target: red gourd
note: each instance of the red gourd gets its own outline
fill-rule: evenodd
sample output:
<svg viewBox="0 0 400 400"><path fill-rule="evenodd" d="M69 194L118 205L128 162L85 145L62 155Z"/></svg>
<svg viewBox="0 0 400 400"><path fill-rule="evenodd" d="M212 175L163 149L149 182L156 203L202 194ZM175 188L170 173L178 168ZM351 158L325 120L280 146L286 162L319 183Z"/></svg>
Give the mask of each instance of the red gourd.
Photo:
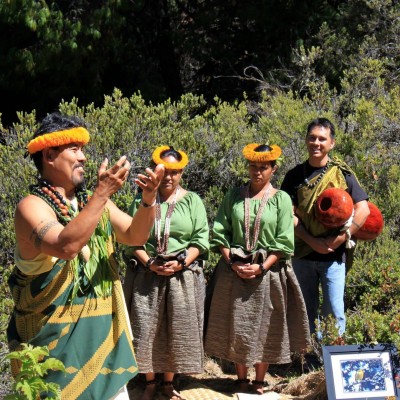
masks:
<svg viewBox="0 0 400 400"><path fill-rule="evenodd" d="M315 207L316 218L325 226L331 228L338 228L344 225L349 219L353 213L354 205L351 196L344 190L340 188L328 188L321 193L316 202Z"/></svg>

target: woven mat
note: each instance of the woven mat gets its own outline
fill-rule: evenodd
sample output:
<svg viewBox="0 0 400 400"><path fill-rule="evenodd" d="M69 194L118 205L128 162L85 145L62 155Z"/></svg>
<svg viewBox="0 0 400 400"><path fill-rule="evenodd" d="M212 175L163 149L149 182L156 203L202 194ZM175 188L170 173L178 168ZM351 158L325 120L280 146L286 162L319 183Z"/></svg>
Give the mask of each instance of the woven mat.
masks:
<svg viewBox="0 0 400 400"><path fill-rule="evenodd" d="M237 398L235 394L225 394L215 391L204 385L195 383L197 384L189 385L184 389L180 391L181 395L187 400L232 400Z"/></svg>
<svg viewBox="0 0 400 400"><path fill-rule="evenodd" d="M206 386L201 384L196 383L188 386L187 385L186 389L180 392L183 397L187 400L251 400L261 399L268 400L276 400L285 398L287 397L281 397L278 393L272 392L267 392L262 395L252 394L244 394L240 393L228 394L217 392Z"/></svg>
<svg viewBox="0 0 400 400"><path fill-rule="evenodd" d="M273 392L267 392L261 395L257 394L246 394L240 393L236 394L238 400L257 400L255 399L262 400L260 399L267 400L278 400L283 398L277 393Z"/></svg>

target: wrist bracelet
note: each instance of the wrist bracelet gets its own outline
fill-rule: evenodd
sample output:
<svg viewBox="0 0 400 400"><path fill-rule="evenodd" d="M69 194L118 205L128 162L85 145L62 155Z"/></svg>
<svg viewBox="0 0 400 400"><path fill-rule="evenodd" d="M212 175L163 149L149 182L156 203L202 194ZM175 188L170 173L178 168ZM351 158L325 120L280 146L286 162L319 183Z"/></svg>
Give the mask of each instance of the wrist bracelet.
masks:
<svg viewBox="0 0 400 400"><path fill-rule="evenodd" d="M150 257L147 261L145 265L146 268L149 269L151 264L153 263L155 259L154 257Z"/></svg>
<svg viewBox="0 0 400 400"><path fill-rule="evenodd" d="M184 259L180 261L180 262L182 266L182 268L186 268L187 267L186 260Z"/></svg>
<svg viewBox="0 0 400 400"><path fill-rule="evenodd" d="M144 199L141 199L140 206L141 206L145 208L151 208L155 206L156 204L156 199L150 204L145 203L143 200Z"/></svg>
<svg viewBox="0 0 400 400"><path fill-rule="evenodd" d="M232 269L233 265L233 262L231 258L229 258L227 262L229 267Z"/></svg>
<svg viewBox="0 0 400 400"><path fill-rule="evenodd" d="M267 271L267 269L265 268L263 263L259 263L259 267L262 274L265 274Z"/></svg>

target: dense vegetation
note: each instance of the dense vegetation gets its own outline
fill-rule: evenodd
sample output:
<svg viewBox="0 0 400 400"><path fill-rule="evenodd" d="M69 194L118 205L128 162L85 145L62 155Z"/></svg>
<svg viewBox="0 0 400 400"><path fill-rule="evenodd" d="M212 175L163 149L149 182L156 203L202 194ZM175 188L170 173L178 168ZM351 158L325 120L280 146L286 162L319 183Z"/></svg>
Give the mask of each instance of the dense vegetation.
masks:
<svg viewBox="0 0 400 400"><path fill-rule="evenodd" d="M231 101L242 96L244 90L253 98L259 98L260 87L294 88L300 93L305 93L312 89L316 79L324 78L331 87L341 88L344 71L353 68L368 69L367 73L377 77L383 74L398 83L399 42L399 3L393 0L267 0L176 0L153 0L149 1L113 0L90 1L86 0L7 0L0 2L0 77L1 109L4 123L16 121L16 111L37 110L39 117L56 108L61 99L68 101L77 96L82 104L102 104L104 94L110 94L115 86L129 96L140 91L145 99L157 102L170 98L176 101L184 93L202 94L209 103L216 95L221 99ZM385 68L381 70L378 65L364 65L363 59L368 64L370 60L379 60ZM353 87L357 91L363 91L364 87Z"/></svg>
<svg viewBox="0 0 400 400"><path fill-rule="evenodd" d="M298 2L284 1L252 2L253 8L240 1L182 2L141 2L103 1L94 6L87 1L56 1L47 9L44 1L15 0L0 3L0 48L6 56L0 59L0 83L7 122L1 125L0 166L1 189L0 229L0 332L4 332L12 305L5 283L13 266L13 214L16 203L27 193L28 187L35 179L35 170L29 158L24 158L25 147L42 114L57 107L64 113L81 115L88 124L93 138L87 149L87 179L89 188L95 184L97 169L104 155L115 161L125 153L134 165L128 184L113 199L125 210L135 194L134 175L148 165L150 153L159 144L170 144L188 151L190 162L185 172L184 185L203 196L211 223L226 189L245 180L246 168L240 149L251 141L278 143L284 150L284 160L275 179L278 186L287 170L305 158L304 135L307 123L316 116L327 116L338 126L336 154L351 166L374 203L383 211L386 229L375 242L359 242L353 267L348 274L346 297L348 309L348 327L346 338L347 343L391 342L400 347L400 250L398 244L400 237L400 101L399 73L400 37L400 7L397 1L357 0L349 2L304 1L299 8ZM170 48L161 39L170 41L173 56L167 69L159 52ZM0 334L1 354L6 353L5 336ZM10 110L18 112L16 121L10 125ZM8 98L11 92L18 93L18 102L14 103ZM217 75L232 75L237 78L215 79ZM15 33L9 42L11 28ZM140 88L143 94L131 91Z"/></svg>

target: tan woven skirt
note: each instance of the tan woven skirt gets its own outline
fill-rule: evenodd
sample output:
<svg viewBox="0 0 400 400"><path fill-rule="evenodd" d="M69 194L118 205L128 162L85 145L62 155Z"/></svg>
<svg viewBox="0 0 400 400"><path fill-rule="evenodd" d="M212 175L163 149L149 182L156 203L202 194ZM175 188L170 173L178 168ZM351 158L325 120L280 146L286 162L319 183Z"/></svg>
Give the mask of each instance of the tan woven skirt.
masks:
<svg viewBox="0 0 400 400"><path fill-rule="evenodd" d="M282 260L276 264L265 274L250 280L241 279L232 271L222 257L215 270L210 284L213 288L211 296L205 340L205 352L210 355L250 367L256 363L263 362L275 364L289 363L291 359L291 352L300 352L306 350L310 343L309 326L304 302L299 285L289 261Z"/></svg>
<svg viewBox="0 0 400 400"><path fill-rule="evenodd" d="M124 289L134 340L134 344L138 366L141 373L155 372L198 373L203 372L203 333L205 282L202 268L198 267L194 271L185 268L171 276L159 276L140 265L133 268L127 265Z"/></svg>

